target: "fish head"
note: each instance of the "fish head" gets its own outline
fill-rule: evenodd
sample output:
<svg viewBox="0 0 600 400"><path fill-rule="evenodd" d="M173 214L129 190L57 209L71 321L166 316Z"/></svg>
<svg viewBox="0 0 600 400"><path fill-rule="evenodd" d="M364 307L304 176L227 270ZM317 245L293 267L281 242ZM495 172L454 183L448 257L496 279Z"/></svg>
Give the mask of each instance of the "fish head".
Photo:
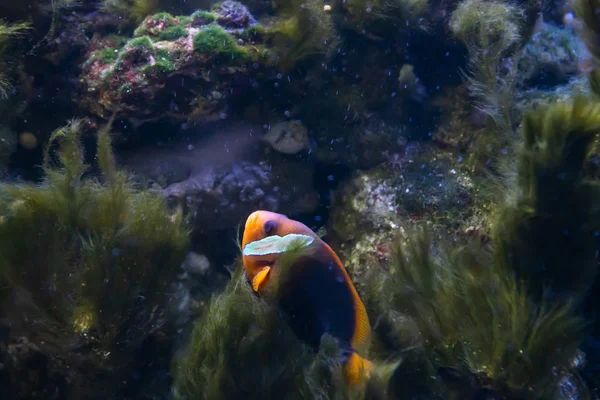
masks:
<svg viewBox="0 0 600 400"><path fill-rule="evenodd" d="M318 236L309 228L300 222L289 219L285 215L267 211L259 210L254 212L247 218L242 239L242 252L248 244L276 235L282 237L291 234L300 234L310 236L318 240ZM259 255L245 255L241 258L248 277L252 282L258 276L262 283L266 283L267 274L269 269L273 267L277 261L282 256L279 254L263 254Z"/></svg>

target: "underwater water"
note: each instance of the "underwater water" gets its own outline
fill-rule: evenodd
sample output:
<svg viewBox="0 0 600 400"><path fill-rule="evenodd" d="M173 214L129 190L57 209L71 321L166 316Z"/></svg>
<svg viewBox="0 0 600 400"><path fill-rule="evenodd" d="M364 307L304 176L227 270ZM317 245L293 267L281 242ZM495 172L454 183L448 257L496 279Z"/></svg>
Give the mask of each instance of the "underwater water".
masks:
<svg viewBox="0 0 600 400"><path fill-rule="evenodd" d="M600 243L600 0L244 0L0 0L0 399L138 399L142 400L351 399L501 399L600 400L600 346L598 258Z"/></svg>

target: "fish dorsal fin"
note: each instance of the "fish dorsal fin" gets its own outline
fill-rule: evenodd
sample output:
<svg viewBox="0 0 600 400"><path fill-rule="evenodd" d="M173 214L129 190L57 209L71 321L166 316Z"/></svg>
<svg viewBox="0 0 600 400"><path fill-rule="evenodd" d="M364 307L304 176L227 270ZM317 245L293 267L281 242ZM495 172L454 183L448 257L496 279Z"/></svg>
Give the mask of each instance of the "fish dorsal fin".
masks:
<svg viewBox="0 0 600 400"><path fill-rule="evenodd" d="M368 316L366 309L360 297L341 260L329 245L323 242L324 247L326 248L330 255L340 267L345 280L351 290L355 305L355 310L356 328L351 340L351 345L360 355L367 355L372 339L372 333Z"/></svg>
<svg viewBox="0 0 600 400"><path fill-rule="evenodd" d="M356 329L351 340L353 348L360 354L365 355L367 354L372 340L372 335L369 320L364 305L357 294L356 296L357 302L355 311L356 325Z"/></svg>

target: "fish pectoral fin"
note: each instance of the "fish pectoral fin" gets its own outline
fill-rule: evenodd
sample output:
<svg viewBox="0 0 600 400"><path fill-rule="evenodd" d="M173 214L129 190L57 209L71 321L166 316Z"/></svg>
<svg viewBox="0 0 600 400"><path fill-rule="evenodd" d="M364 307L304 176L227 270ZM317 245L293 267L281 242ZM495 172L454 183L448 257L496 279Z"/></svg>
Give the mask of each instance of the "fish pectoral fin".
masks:
<svg viewBox="0 0 600 400"><path fill-rule="evenodd" d="M266 266L261 269L254 277L252 281L252 285L254 292L258 292L260 287L265 281L271 269L271 267Z"/></svg>

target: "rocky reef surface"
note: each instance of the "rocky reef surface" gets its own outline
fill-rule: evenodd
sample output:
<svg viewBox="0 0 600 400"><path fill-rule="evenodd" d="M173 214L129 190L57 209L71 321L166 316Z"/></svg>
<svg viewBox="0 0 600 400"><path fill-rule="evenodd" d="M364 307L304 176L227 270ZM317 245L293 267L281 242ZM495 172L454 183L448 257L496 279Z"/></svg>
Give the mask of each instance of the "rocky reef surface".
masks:
<svg viewBox="0 0 600 400"><path fill-rule="evenodd" d="M188 16L173 17L166 12L147 17L135 31L132 38L120 37L95 37L89 43L81 74L81 105L100 117L108 118L113 113L118 112L139 123L160 119L166 116L185 121L203 120L208 121L227 118L227 106L237 96L261 96L257 89L258 81L265 72L270 55L261 40L261 32L254 19L242 4L228 1L212 12L198 12Z"/></svg>
<svg viewBox="0 0 600 400"><path fill-rule="evenodd" d="M277 212L292 214L313 212L316 207L315 199L318 195L312 185L314 170L308 161L285 159L268 146L262 126L226 121L201 128L186 129L184 139L173 143L136 148L120 155L124 164L143 186L160 190L165 198L173 205L182 205L199 232L208 235L225 227L234 227L244 221L245 217L255 209L269 209Z"/></svg>

